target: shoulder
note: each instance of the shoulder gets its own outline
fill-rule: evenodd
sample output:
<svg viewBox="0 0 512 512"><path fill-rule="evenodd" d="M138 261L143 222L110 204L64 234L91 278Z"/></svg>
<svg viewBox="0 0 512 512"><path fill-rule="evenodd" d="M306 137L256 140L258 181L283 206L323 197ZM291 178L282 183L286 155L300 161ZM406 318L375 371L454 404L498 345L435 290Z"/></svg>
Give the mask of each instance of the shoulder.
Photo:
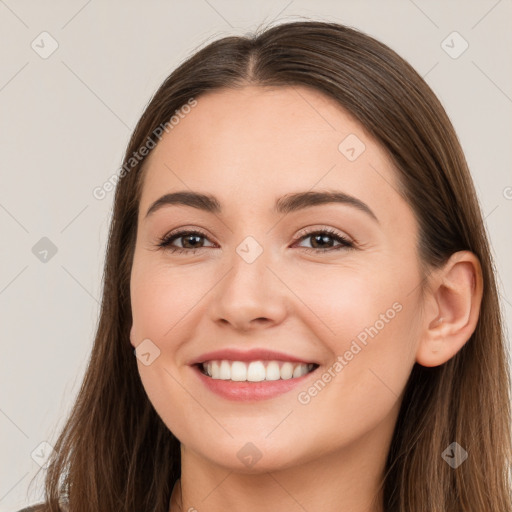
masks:
<svg viewBox="0 0 512 512"><path fill-rule="evenodd" d="M38 503L40 504L30 506L19 510L15 512L39 512L43 510L44 510L43 503Z"/></svg>
<svg viewBox="0 0 512 512"><path fill-rule="evenodd" d="M47 510L48 506L46 502L42 502L35 504L16 511L14 512L44 512ZM59 501L59 508L61 512L69 512L69 504L67 500L61 498Z"/></svg>

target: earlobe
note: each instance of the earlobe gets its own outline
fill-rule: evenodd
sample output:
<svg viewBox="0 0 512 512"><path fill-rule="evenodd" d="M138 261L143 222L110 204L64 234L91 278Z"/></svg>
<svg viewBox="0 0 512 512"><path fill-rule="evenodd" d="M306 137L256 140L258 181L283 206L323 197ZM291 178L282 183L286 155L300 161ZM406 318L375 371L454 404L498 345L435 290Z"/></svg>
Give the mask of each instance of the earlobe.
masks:
<svg viewBox="0 0 512 512"><path fill-rule="evenodd" d="M133 347L136 347L134 340L135 340L134 330L134 326L132 325L130 332L130 342Z"/></svg>
<svg viewBox="0 0 512 512"><path fill-rule="evenodd" d="M483 283L481 267L477 257L471 251L461 251L453 254L443 268L436 272L431 280L427 299L432 306L424 318L416 356L416 360L420 365L428 367L437 366L443 364L456 354L470 338L474 331L478 321L483 291Z"/></svg>

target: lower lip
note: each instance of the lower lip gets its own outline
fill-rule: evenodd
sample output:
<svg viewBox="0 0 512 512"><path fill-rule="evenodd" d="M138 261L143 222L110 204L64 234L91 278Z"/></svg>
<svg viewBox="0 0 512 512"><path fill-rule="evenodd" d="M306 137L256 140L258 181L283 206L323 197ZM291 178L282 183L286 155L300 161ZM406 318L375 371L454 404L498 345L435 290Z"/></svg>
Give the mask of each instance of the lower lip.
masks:
<svg viewBox="0 0 512 512"><path fill-rule="evenodd" d="M229 400L242 401L251 401L269 399L288 392L304 383L318 368L307 374L300 377L288 379L281 379L273 381L246 382L240 382L218 379L214 379L204 374L197 366L191 367L209 390Z"/></svg>

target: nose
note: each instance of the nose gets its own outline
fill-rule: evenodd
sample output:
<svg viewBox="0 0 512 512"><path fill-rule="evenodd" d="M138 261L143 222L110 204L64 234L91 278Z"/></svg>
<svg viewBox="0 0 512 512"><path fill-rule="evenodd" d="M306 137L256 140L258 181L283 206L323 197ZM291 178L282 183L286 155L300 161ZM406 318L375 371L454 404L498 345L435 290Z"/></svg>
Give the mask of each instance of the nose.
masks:
<svg viewBox="0 0 512 512"><path fill-rule="evenodd" d="M265 251L253 261L246 260L235 252L230 262L231 266L219 284L215 288L215 293L212 297L210 309L213 321L224 326L230 325L234 329L241 331L248 331L275 326L283 322L289 308L289 291L283 282L278 276L279 272L277 264L271 262Z"/></svg>

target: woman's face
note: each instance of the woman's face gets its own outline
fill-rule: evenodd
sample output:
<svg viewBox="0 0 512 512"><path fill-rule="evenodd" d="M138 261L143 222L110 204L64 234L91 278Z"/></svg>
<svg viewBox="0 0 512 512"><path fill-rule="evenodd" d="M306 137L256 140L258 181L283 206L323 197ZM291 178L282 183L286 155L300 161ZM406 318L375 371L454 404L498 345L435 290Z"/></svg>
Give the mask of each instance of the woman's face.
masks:
<svg viewBox="0 0 512 512"><path fill-rule="evenodd" d="M264 88L251 86L236 90L221 90L201 95L152 151L147 160L139 211L137 238L131 277L132 345L137 348L138 367L145 390L161 418L190 454L210 463L239 471L254 472L290 467L344 450L347 457L358 447L378 450L392 435L403 390L415 360L421 318L420 277L416 246L418 229L412 210L397 192L396 174L386 155L366 131L332 100L313 90L301 87ZM189 194L189 201L163 201L148 211L162 196L178 192ZM336 193L338 200L326 201L325 196L297 199L296 195ZM216 205L191 199L194 193L215 197ZM197 363L205 362L213 377L202 374ZM313 365L313 372L293 378ZM197 233L174 236L179 230ZM167 235L168 247L158 246ZM307 364L297 370L297 360Z"/></svg>

